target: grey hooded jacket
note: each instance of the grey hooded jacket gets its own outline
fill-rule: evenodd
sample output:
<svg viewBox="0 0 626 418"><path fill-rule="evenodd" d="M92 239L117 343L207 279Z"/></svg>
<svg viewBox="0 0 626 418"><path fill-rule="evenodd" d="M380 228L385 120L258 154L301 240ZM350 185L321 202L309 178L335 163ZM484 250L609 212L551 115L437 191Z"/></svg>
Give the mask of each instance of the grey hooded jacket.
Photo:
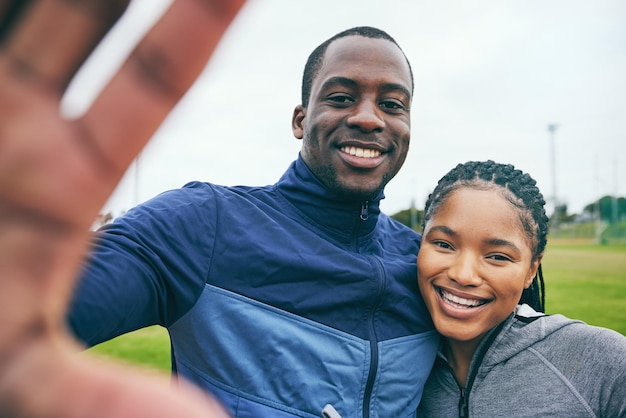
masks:
<svg viewBox="0 0 626 418"><path fill-rule="evenodd" d="M626 337L614 331L589 325L558 315L543 316L533 311L530 307L523 305L510 317L484 337L472 359L465 389L459 386L444 356L440 353L427 383L418 412L418 416L435 417L626 417Z"/></svg>

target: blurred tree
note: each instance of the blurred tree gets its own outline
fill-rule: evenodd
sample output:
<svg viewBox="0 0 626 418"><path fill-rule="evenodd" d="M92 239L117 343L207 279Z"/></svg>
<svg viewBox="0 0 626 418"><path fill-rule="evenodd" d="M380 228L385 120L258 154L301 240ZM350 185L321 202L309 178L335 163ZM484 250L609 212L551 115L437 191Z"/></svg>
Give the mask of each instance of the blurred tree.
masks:
<svg viewBox="0 0 626 418"><path fill-rule="evenodd" d="M423 210L419 210L414 208L408 208L410 209L403 210L392 215L391 216L392 218L409 227L417 231L421 231L422 224L423 218Z"/></svg>
<svg viewBox="0 0 626 418"><path fill-rule="evenodd" d="M607 196L601 198L597 201L585 206L584 211L589 213L595 216L599 210L600 220L606 221L612 223L618 222L626 217L626 198L622 197Z"/></svg>
<svg viewBox="0 0 626 418"><path fill-rule="evenodd" d="M626 198L622 197L606 196L585 206L583 210L591 219L595 219L596 213L599 208L600 219L613 224L621 221L626 220ZM423 219L423 210L419 210L414 208L409 208L391 215L392 218L417 231L421 231ZM553 216L558 216L558 224L566 224L575 222L578 218L578 214L568 214L568 205L564 204L557 207L555 213L550 218L552 222Z"/></svg>
<svg viewBox="0 0 626 418"><path fill-rule="evenodd" d="M550 217L550 224L552 229L556 226L560 225L571 221L575 215L568 215L568 208L567 204L559 204L555 209L554 213ZM555 216L557 217L555 223Z"/></svg>

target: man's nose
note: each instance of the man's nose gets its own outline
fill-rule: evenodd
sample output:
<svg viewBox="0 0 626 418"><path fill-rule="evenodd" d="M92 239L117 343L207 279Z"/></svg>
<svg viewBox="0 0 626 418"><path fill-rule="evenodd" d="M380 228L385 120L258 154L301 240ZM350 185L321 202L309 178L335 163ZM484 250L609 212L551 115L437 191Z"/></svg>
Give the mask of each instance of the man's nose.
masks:
<svg viewBox="0 0 626 418"><path fill-rule="evenodd" d="M379 131L383 129L385 125L385 123L382 112L377 103L373 100L360 100L353 108L353 112L347 120L349 125L367 132L375 131Z"/></svg>

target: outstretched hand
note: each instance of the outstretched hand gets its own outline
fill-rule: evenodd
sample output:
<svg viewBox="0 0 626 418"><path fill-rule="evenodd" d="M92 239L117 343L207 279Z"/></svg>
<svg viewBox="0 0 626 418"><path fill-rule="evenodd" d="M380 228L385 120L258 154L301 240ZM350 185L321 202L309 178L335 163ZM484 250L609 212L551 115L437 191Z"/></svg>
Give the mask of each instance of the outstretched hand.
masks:
<svg viewBox="0 0 626 418"><path fill-rule="evenodd" d="M125 10L128 0L6 0L0 6L0 217L0 400L0 417L118 417L225 416L214 402L195 392L184 390L174 394L167 378L149 378L140 373L75 354L76 348L64 328L65 312L81 259L86 249L89 227L135 156L200 73L224 32L243 4L243 0L177 0L141 42L85 115L76 120L66 121L59 115L60 100L69 82L89 54Z"/></svg>

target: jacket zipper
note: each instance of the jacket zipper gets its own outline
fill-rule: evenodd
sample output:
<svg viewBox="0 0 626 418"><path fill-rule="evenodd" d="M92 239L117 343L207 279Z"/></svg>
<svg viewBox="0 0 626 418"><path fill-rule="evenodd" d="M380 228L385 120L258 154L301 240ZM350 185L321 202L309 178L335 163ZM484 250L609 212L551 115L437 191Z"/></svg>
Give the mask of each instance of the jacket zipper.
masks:
<svg viewBox="0 0 626 418"><path fill-rule="evenodd" d="M483 345L481 343L480 351L475 354L475 361L472 359L473 364L468 377L465 389L464 390L459 383L460 394L460 398L458 406L459 418L469 418L469 396L478 372L486 354L497 336L498 336L507 320L505 320L496 327L487 337Z"/></svg>
<svg viewBox="0 0 626 418"><path fill-rule="evenodd" d="M468 416L468 396L466 396L466 393L460 385L459 384L460 394L460 398L458 407L459 413L459 418L467 418Z"/></svg>
<svg viewBox="0 0 626 418"><path fill-rule="evenodd" d="M374 326L374 320L375 312L381 300L385 286L385 279L381 265L379 260L375 258L375 260L378 264L379 278L380 276L376 302L373 306L371 311L368 317L369 325L370 355L370 365L364 393L363 408L363 418L370 418L370 406L373 389L377 376L377 372L379 357L377 338Z"/></svg>
<svg viewBox="0 0 626 418"><path fill-rule="evenodd" d="M372 394L377 376L378 360L379 355L378 350L377 338L374 326L374 320L375 312L378 306L384 287L384 280L383 271L379 266L379 278L380 276L376 302L373 306L368 318L369 331L370 353L370 363L367 380L364 391L363 402L363 418L370 418L370 407ZM361 205L359 216L360 221L366 221L369 216L369 201L364 201ZM356 231L355 238L357 237L360 224ZM358 250L357 246L355 241L355 249Z"/></svg>
<svg viewBox="0 0 626 418"><path fill-rule="evenodd" d="M454 375L454 371L448 362L446 358L442 356L444 358L440 358L436 360L443 363L443 367L446 367L448 371L452 376L454 381L459 389L460 396L458 404L458 414L459 418L468 418L468 407L469 393L471 389L471 383L464 389L458 381Z"/></svg>
<svg viewBox="0 0 626 418"><path fill-rule="evenodd" d="M360 217L360 219L364 221L368 219L368 213L369 201L364 201L361 206Z"/></svg>

